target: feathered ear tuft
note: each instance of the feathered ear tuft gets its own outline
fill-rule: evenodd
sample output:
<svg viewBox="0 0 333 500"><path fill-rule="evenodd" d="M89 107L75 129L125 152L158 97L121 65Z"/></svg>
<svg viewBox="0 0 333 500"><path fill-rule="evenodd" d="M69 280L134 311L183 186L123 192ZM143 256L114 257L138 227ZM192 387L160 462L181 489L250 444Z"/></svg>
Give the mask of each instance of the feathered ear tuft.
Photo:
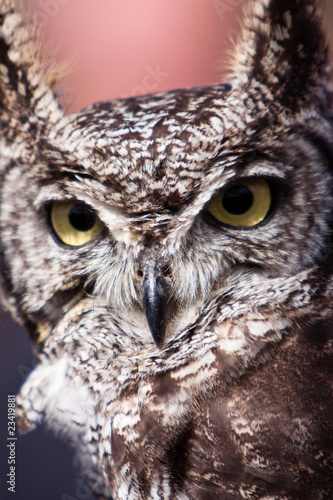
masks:
<svg viewBox="0 0 333 500"><path fill-rule="evenodd" d="M55 72L45 62L41 56L41 48L36 31L28 22L23 22L23 15L18 0L1 0L0 5L0 127L4 136L11 135L11 129L14 137L17 123L21 123L32 116L38 119L51 121L59 119L59 113L62 114L54 89L55 79Z"/></svg>
<svg viewBox="0 0 333 500"><path fill-rule="evenodd" d="M322 25L321 9L318 0L256 0L250 2L245 14L245 20L242 34L234 55L233 74L240 88L255 87L261 86L262 95L267 104L272 101L277 101L286 108L294 110L301 108L316 101L317 105L327 107L329 97L328 86L329 78L328 55L328 46Z"/></svg>

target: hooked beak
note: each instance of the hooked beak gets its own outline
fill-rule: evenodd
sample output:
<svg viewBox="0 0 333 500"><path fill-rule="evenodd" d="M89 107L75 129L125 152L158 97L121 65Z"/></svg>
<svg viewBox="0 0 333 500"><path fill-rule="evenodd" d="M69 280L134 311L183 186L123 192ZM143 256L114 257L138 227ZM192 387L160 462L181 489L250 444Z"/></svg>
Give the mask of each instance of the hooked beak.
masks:
<svg viewBox="0 0 333 500"><path fill-rule="evenodd" d="M158 348L162 348L165 339L166 325L166 312L169 295L166 281L154 260L149 260L146 265L144 273L143 288L143 304L149 328L155 343Z"/></svg>

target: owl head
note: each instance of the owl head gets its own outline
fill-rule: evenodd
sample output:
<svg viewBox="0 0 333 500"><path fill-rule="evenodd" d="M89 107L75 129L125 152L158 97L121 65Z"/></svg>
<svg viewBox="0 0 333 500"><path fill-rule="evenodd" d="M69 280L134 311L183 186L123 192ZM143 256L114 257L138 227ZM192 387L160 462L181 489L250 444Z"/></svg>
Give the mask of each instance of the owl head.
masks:
<svg viewBox="0 0 333 500"><path fill-rule="evenodd" d="M27 328L34 339L43 343L73 307L87 303L100 315L112 318L122 331L117 341L161 347L190 330L216 302L251 302L258 308L264 291L277 280L286 281L318 264L325 254L331 225L332 193L332 129L326 45L315 1L271 1L250 2L242 36L234 52L231 84L183 90L97 104L74 115L65 116L39 62L32 60L34 43L27 31L19 27L18 14L11 14L11 2L2 0L1 91L1 248L1 285L3 302Z"/></svg>

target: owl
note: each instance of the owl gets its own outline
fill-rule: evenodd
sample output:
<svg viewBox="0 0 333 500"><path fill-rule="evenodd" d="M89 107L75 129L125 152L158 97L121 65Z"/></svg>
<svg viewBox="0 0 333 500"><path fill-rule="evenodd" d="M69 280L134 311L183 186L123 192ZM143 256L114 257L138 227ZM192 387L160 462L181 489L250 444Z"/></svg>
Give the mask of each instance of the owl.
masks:
<svg viewBox="0 0 333 500"><path fill-rule="evenodd" d="M234 48L229 83L98 103L73 115L64 114L54 86L54 74L38 55L38 45L15 0L0 0L0 227L1 303L28 331L39 361L17 395L17 418L22 433L42 424L75 447L82 472L97 496L117 500L328 500L333 498L333 323L332 214L333 198L333 97L326 38L317 0L250 0L244 17L242 33Z"/></svg>

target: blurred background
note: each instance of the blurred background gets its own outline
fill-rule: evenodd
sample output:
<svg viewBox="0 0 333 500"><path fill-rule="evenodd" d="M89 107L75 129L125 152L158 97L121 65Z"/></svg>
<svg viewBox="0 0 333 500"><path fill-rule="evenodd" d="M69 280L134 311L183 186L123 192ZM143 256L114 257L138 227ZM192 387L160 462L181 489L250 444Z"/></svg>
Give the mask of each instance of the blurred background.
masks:
<svg viewBox="0 0 333 500"><path fill-rule="evenodd" d="M74 112L96 101L125 97L189 86L205 85L222 81L227 73L228 59L240 22L242 8L248 0L94 0L21 0L33 24L40 28L48 51L54 59L66 62L66 72L61 85L62 103L67 112ZM16 500L94 500L94 495L73 465L73 453L66 445L40 429L25 436L18 436L16 451ZM7 436L7 395L17 393L23 381L34 366L34 357L26 333L14 323L7 314L0 312L0 440L2 448L0 452L0 498L6 500L14 497L7 489L8 455L4 444ZM327 0L327 24L333 27L333 0Z"/></svg>

